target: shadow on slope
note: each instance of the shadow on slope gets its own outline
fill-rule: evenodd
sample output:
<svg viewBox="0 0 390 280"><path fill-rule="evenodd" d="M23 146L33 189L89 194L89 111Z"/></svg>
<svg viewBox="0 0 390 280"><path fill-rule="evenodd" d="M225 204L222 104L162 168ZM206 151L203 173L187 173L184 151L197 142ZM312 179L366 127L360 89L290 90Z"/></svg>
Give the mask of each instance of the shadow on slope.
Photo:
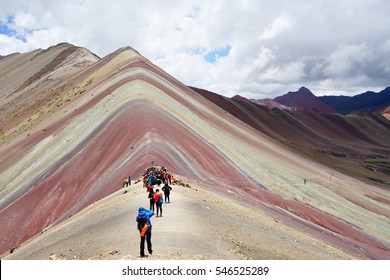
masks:
<svg viewBox="0 0 390 280"><path fill-rule="evenodd" d="M358 113L346 116L335 114L320 114L304 111L295 111L272 109L249 102L232 99L198 88L192 89L244 122L259 131L282 143L296 151L339 171L378 185L384 188L388 188L390 184L390 131L390 123L377 113Z"/></svg>

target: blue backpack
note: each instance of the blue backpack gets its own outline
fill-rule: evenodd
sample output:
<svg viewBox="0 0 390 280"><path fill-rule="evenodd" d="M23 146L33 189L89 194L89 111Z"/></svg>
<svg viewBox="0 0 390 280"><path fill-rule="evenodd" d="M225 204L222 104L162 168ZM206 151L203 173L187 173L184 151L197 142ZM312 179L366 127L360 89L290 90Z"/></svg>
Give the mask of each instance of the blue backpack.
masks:
<svg viewBox="0 0 390 280"><path fill-rule="evenodd" d="M164 203L163 202L163 197L161 193L157 203L160 204Z"/></svg>

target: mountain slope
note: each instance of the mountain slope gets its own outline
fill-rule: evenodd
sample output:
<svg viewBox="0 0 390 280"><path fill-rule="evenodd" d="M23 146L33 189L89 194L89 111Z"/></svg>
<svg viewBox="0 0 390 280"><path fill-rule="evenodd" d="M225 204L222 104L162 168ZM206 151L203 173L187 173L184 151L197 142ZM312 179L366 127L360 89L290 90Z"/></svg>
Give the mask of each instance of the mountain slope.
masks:
<svg viewBox="0 0 390 280"><path fill-rule="evenodd" d="M388 187L390 180L390 164L389 151L390 125L380 114L386 115L384 110L380 113L356 113L345 116L337 114L318 114L302 110L285 110L269 109L270 106L255 106L249 99L233 97L226 105L226 100L213 93L204 90L193 88L201 94L249 125L288 146L296 151L337 170L363 180L374 182L381 182L380 186Z"/></svg>
<svg viewBox="0 0 390 280"><path fill-rule="evenodd" d="M325 96L319 97L319 100L335 109L339 112L345 115L354 112L372 112L377 111L390 105L390 87L387 88L378 93L370 91L357 95L351 97L347 96Z"/></svg>
<svg viewBox="0 0 390 280"><path fill-rule="evenodd" d="M0 252L10 251L35 235L64 221L100 199L118 191L125 177L139 178L145 168L153 161L186 178L206 184L208 192L225 195L271 217L277 217L280 222L328 242L362 258L390 258L388 234L390 230L388 202L390 198L387 190L353 178L298 154L261 130L253 128L240 118L181 83L157 67L133 49L128 47L120 49L88 66L76 69L62 84L51 84L59 87L57 104L39 102L34 110L22 110L23 114L19 119L33 122L30 126L19 125L14 131L14 118L5 120L0 151L0 218ZM8 87L13 96L20 94L40 81L44 81L43 75L35 79L34 75L48 64L37 66L32 62L30 75ZM216 95L212 97L235 109L245 106ZM291 127L303 125L286 115L285 119ZM277 135L277 121L268 131ZM34 77L33 83L23 87L30 77ZM50 50L62 53L61 45ZM54 68L59 72L63 72L59 63ZM350 132L345 135L339 131L340 137L350 137ZM316 134L310 129L305 129L309 135ZM304 178L308 179L310 185L304 184ZM39 111L38 117L34 118L35 110Z"/></svg>
<svg viewBox="0 0 390 280"><path fill-rule="evenodd" d="M344 259L354 259L355 257L317 239L304 232L282 224L278 217L271 217L235 201L225 195L211 193L207 190L208 186L187 180L172 186L171 203L163 204L163 218L152 217L153 232L152 236L153 254L148 256L148 260L193 259L229 259ZM37 236L4 258L7 259L127 259L139 259L139 234L135 226L135 216L140 205L147 206L146 190L142 188L142 182L118 191L91 205L58 225Z"/></svg>
<svg viewBox="0 0 390 280"><path fill-rule="evenodd" d="M45 50L37 50L32 52L21 54L15 54L0 61L0 83L1 87L0 96L0 143L15 136L34 125L35 121L50 113L50 115L71 97L64 95L73 85L67 81L81 71L100 59L84 48L76 47L70 44L64 43Z"/></svg>
<svg viewBox="0 0 390 280"><path fill-rule="evenodd" d="M381 115L382 115L388 120L390 120L390 106L389 106L381 110L380 111Z"/></svg>
<svg viewBox="0 0 390 280"><path fill-rule="evenodd" d="M336 111L335 109L322 102L308 89L302 86L297 92L290 92L282 96L274 98L274 102L275 101L286 106L294 108L298 110L306 110L312 112L324 114L327 113L335 113Z"/></svg>
<svg viewBox="0 0 390 280"><path fill-rule="evenodd" d="M266 99L248 99L239 95L236 95L232 97L232 99L240 101L252 102L259 105L265 106L272 109L275 108L282 109L286 109L290 108L286 106L279 103L274 100L268 98ZM199 89L194 89L197 90L201 90Z"/></svg>

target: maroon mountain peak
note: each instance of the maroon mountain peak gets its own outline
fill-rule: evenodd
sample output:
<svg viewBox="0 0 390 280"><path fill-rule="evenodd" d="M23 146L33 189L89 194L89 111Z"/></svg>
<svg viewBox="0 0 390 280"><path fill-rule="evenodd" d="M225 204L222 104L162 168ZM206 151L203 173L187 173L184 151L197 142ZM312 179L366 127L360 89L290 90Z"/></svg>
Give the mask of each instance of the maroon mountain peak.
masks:
<svg viewBox="0 0 390 280"><path fill-rule="evenodd" d="M286 106L294 108L297 110L304 110L323 114L328 113L336 113L336 110L327 105L319 100L309 89L305 87L301 87L298 91L294 92L289 92L285 95L274 98L274 102L275 101Z"/></svg>

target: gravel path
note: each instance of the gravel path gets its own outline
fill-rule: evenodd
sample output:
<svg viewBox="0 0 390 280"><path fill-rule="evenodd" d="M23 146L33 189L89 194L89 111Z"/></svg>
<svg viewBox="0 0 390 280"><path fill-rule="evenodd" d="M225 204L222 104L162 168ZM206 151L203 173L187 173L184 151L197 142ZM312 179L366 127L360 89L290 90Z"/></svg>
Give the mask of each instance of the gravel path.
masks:
<svg viewBox="0 0 390 280"><path fill-rule="evenodd" d="M317 239L290 227L256 209L238 203L217 193L210 192L204 186L188 181L188 186L172 185L171 203L163 203L163 217L152 217L153 230L152 239L154 254L147 258L156 260L189 259L206 259L210 260L235 259L353 259L354 257ZM136 228L135 217L140 206L149 207L146 191L140 182L117 192L95 203L64 222L47 230L16 249L13 253L3 259L139 259L139 236Z"/></svg>

